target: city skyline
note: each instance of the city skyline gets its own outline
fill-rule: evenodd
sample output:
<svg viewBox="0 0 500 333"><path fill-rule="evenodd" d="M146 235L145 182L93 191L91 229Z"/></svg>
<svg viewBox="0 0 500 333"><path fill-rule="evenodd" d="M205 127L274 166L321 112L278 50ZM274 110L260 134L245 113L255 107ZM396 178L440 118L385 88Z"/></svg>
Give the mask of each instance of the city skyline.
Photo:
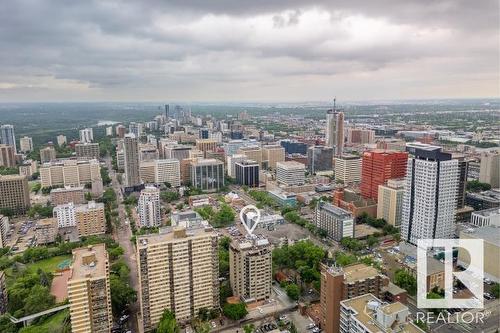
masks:
<svg viewBox="0 0 500 333"><path fill-rule="evenodd" d="M418 1L399 2L388 0L378 4L363 1L330 3L321 1L268 2L251 6L243 2L208 4L193 2L155 2L153 6L130 2L42 4L37 6L11 1L2 4L0 29L2 36L0 102L19 101L106 101L167 100L232 102L237 101L285 101L330 100L334 94L346 100L362 100L491 97L498 94L498 41L497 36L498 4L493 1L484 1L479 4L444 2L432 6ZM11 58L12 52L21 56Z"/></svg>

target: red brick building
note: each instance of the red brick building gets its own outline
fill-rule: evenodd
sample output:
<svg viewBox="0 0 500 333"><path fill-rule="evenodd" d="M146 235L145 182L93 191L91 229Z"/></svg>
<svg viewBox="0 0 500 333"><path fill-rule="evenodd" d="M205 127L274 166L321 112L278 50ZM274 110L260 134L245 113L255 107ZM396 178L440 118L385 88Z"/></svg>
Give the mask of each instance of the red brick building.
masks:
<svg viewBox="0 0 500 333"><path fill-rule="evenodd" d="M404 152L385 150L374 150L363 153L362 166L361 189L361 193L364 198L378 200L378 186L384 184L388 179L401 178L405 177L407 167L408 153Z"/></svg>

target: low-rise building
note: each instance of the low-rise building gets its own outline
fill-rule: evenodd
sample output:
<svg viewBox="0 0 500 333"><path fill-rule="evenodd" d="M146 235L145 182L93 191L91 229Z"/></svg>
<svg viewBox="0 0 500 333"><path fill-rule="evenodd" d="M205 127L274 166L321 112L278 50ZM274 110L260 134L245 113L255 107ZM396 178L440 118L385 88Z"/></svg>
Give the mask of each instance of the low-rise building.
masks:
<svg viewBox="0 0 500 333"><path fill-rule="evenodd" d="M474 225L479 226L477 227L491 226L489 225L496 226L500 226L500 208L493 208L489 209L472 212L470 222Z"/></svg>
<svg viewBox="0 0 500 333"><path fill-rule="evenodd" d="M35 229L35 236L38 245L42 245L55 242L58 231L58 224L57 219L53 218L45 218L47 219L42 219L37 222Z"/></svg>
<svg viewBox="0 0 500 333"><path fill-rule="evenodd" d="M274 200L281 206L288 206L295 207L297 203L296 193L285 192L278 190L270 190L272 191L268 191L268 193L271 197Z"/></svg>

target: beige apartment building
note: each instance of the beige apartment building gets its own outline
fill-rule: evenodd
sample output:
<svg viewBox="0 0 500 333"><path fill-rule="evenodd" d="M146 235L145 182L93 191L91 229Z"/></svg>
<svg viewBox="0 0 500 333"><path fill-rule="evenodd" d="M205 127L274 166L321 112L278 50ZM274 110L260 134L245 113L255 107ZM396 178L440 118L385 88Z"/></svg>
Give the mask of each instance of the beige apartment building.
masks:
<svg viewBox="0 0 500 333"><path fill-rule="evenodd" d="M211 139L197 139L196 142L196 148L204 153L204 157L206 157L206 153L209 151L216 151L218 144L217 140Z"/></svg>
<svg viewBox="0 0 500 333"><path fill-rule="evenodd" d="M405 189L404 190L405 183L404 179L389 179L386 185L379 185L378 190L377 218L385 219L387 223L398 228L401 224L402 214L403 197Z"/></svg>
<svg viewBox="0 0 500 333"><path fill-rule="evenodd" d="M0 144L0 166L5 167L14 167L16 164L15 155L15 151L14 146L5 144Z"/></svg>
<svg viewBox="0 0 500 333"><path fill-rule="evenodd" d="M85 196L85 190L83 186L74 187L68 186L68 187L52 189L50 193L50 201L53 206L63 205L71 202L75 204L82 204L86 203Z"/></svg>
<svg viewBox="0 0 500 333"><path fill-rule="evenodd" d="M285 149L280 145L266 145L262 147L262 160L265 165L267 161L267 168L270 169L275 170L277 162L281 162L285 161Z"/></svg>
<svg viewBox="0 0 500 333"><path fill-rule="evenodd" d="M179 160L175 159L156 159L158 160L140 162L140 166L139 171L141 179L144 183L156 183L158 184L168 182L174 187L179 187L181 180L181 171L180 164Z"/></svg>
<svg viewBox="0 0 500 333"><path fill-rule="evenodd" d="M98 160L81 160L81 161L70 159L54 161L48 163L44 163L39 169L42 187L59 186L83 186L88 183L91 183L96 180L101 180L100 167Z"/></svg>
<svg viewBox="0 0 500 333"><path fill-rule="evenodd" d="M80 143L75 145L75 150L77 159L86 160L92 159L96 159L98 160L100 156L99 144L97 143Z"/></svg>
<svg viewBox="0 0 500 333"><path fill-rule="evenodd" d="M246 155L247 159L249 159L255 161L260 165L262 165L263 158L262 157L263 153L262 152L262 148L256 145L252 145L250 146L241 147L237 150L237 154L241 154Z"/></svg>
<svg viewBox="0 0 500 333"><path fill-rule="evenodd" d="M25 153L29 152L33 150L33 142L31 137L23 136L25 137L20 138L20 151L24 153Z"/></svg>
<svg viewBox="0 0 500 333"><path fill-rule="evenodd" d="M233 295L239 297L246 302L251 301L259 301L269 298L271 294L272 276L272 252L270 243L267 239L245 240L236 240L231 243L229 254L230 276L230 284L233 291Z"/></svg>
<svg viewBox="0 0 500 333"><path fill-rule="evenodd" d="M494 152L484 153L481 156L480 170L479 177L479 181L490 184L492 188L496 188L500 187L500 153L497 151Z"/></svg>
<svg viewBox="0 0 500 333"><path fill-rule="evenodd" d="M344 184L349 184L359 182L361 181L361 171L362 161L361 157L354 155L342 155L342 156L334 158L335 170L335 180Z"/></svg>
<svg viewBox="0 0 500 333"><path fill-rule="evenodd" d="M104 234L106 231L106 225L104 205L103 203L98 203L91 201L86 205L79 205L75 206L75 215L78 232L80 237L93 235Z"/></svg>
<svg viewBox="0 0 500 333"><path fill-rule="evenodd" d="M99 244L73 250L73 257L70 276L68 283L68 298L70 306L70 313L72 333L110 333L113 323L110 289L109 272L109 264L108 255L104 244Z"/></svg>
<svg viewBox="0 0 500 333"><path fill-rule="evenodd" d="M55 242L58 231L58 224L57 219L53 218L40 219L36 224L35 231L35 236L38 245L41 245Z"/></svg>
<svg viewBox="0 0 500 333"><path fill-rule="evenodd" d="M41 163L44 163L52 161L56 159L56 151L54 147L50 146L40 149L40 157Z"/></svg>
<svg viewBox="0 0 500 333"><path fill-rule="evenodd" d="M165 309L172 310L179 322L186 322L197 315L200 308L214 309L219 307L219 298L218 245L217 236L212 228L202 228L186 229L182 227L164 228L157 234L146 235L137 237L137 241L139 277L139 295L142 324L145 332L149 332L156 327Z"/></svg>
<svg viewBox="0 0 500 333"><path fill-rule="evenodd" d="M28 210L30 206L30 202L28 181L25 176L15 175L0 175L0 209L5 208L13 210L17 214L24 214Z"/></svg>

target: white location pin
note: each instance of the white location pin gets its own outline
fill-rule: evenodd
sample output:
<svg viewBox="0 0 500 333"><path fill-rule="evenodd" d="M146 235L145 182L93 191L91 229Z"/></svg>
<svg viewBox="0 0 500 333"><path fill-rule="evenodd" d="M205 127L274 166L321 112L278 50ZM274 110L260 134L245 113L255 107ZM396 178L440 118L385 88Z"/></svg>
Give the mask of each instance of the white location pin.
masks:
<svg viewBox="0 0 500 333"><path fill-rule="evenodd" d="M257 226L260 221L261 215L260 210L256 207L253 205L248 205L244 207L243 207L239 215L240 219L248 234L251 235ZM245 222L244 215L247 210L255 211L256 215L256 216L254 224L250 226L252 220L248 219L247 218L247 222Z"/></svg>

